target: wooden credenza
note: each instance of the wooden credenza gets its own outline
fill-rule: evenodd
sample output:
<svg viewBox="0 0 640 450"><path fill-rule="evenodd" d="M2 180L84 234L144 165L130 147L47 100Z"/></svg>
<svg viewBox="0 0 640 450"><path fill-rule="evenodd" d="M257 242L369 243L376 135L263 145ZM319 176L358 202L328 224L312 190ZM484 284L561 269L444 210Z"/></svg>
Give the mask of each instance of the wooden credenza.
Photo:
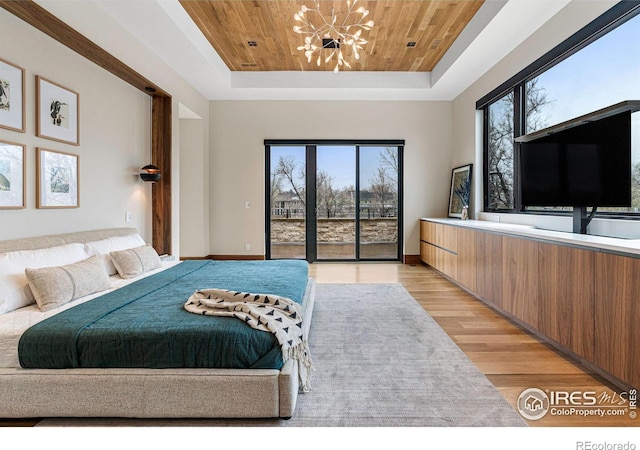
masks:
<svg viewBox="0 0 640 450"><path fill-rule="evenodd" d="M629 387L640 387L640 255L613 252L602 249L569 245L540 237L518 237L516 233L503 233L498 229L484 230L478 227L468 227L461 221L452 225L423 218L420 223L420 240L421 260L499 311L512 318L542 338L593 366L614 381Z"/></svg>

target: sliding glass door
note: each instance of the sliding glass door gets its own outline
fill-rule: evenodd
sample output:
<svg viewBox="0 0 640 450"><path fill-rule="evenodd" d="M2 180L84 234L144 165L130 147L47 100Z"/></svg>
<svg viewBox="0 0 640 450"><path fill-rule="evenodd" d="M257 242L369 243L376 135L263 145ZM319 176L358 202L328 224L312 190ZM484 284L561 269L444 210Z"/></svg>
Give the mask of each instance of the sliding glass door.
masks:
<svg viewBox="0 0 640 450"><path fill-rule="evenodd" d="M359 254L361 259L396 259L398 254L399 237L399 152L397 146L373 146L371 147L360 147L359 156L359 198L360 202L359 233Z"/></svg>
<svg viewBox="0 0 640 450"><path fill-rule="evenodd" d="M316 146L316 228L317 260L356 260L356 197L355 193L356 179L356 146Z"/></svg>
<svg viewBox="0 0 640 450"><path fill-rule="evenodd" d="M276 259L290 258L297 259L306 259L306 219L307 215L306 202L306 146L278 146L271 149L269 163L270 168L268 192L268 233L271 237L270 243L271 258Z"/></svg>
<svg viewBox="0 0 640 450"><path fill-rule="evenodd" d="M401 260L402 158L403 142L362 143L350 142L331 142L291 143L279 141L266 141L266 251L268 259L295 258L316 261Z"/></svg>

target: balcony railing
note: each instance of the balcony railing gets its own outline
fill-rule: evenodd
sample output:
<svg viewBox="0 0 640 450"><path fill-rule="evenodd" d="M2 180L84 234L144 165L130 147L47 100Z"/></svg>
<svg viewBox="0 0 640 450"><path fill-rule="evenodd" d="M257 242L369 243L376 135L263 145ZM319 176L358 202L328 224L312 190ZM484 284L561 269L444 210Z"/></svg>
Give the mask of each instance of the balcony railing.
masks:
<svg viewBox="0 0 640 450"><path fill-rule="evenodd" d="M374 207L362 206L360 209L360 219L392 218L398 218L398 210L396 206ZM337 210L322 208L317 208L317 218L355 218L355 207L344 207ZM295 208L271 208L271 218L306 218L305 209Z"/></svg>

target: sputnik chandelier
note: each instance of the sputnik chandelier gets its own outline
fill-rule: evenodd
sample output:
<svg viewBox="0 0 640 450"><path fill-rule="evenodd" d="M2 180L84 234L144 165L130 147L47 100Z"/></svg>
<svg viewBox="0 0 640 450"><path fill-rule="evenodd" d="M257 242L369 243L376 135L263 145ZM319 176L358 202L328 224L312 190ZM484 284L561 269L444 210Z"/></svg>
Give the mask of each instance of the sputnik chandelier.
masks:
<svg viewBox="0 0 640 450"><path fill-rule="evenodd" d="M362 38L361 34L363 30L370 30L374 25L373 19L363 23L369 12L366 8L361 6L354 11L355 6L358 0L347 0L348 11L344 19L339 22L333 7L329 21L319 10L319 0L314 0L315 8L310 8L302 4L300 11L294 15L294 19L302 24L293 27L293 31L299 34L305 35L304 44L296 48L303 51L309 63L317 56L316 62L319 67L323 59L326 65L337 55L337 61L333 71L337 73L342 65L351 69L350 63L344 58L341 45L350 46L356 61L360 58L359 52L368 41ZM355 17L352 23L348 21L353 14ZM323 49L327 55L323 57Z"/></svg>

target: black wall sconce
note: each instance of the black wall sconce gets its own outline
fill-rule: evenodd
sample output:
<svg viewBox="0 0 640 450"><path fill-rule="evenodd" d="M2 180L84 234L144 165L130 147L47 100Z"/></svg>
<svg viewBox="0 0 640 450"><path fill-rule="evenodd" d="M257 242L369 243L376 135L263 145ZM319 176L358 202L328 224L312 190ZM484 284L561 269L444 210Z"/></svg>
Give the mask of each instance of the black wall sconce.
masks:
<svg viewBox="0 0 640 450"><path fill-rule="evenodd" d="M161 179L161 175L160 170L157 166L153 165L147 165L142 168L142 172L140 173L140 177L143 181L148 182L155 182Z"/></svg>

